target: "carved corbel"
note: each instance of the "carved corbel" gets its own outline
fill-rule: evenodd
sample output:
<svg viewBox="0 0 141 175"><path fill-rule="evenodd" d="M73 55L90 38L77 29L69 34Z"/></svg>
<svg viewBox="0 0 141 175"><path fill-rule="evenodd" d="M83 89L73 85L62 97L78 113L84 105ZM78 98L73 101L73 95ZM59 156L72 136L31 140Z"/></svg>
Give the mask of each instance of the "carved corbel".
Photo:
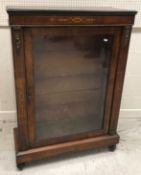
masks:
<svg viewBox="0 0 141 175"><path fill-rule="evenodd" d="M13 32L14 36L13 35L14 39L14 42L16 50L16 53L19 54L21 47L21 29L20 31L21 27L15 26L17 27L13 27L14 34Z"/></svg>

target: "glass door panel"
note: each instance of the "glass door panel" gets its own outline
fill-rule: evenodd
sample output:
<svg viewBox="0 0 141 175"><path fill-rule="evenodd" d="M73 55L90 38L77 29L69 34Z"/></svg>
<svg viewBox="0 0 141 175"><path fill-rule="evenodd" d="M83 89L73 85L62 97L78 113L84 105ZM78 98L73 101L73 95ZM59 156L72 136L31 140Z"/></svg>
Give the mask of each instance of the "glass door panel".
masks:
<svg viewBox="0 0 141 175"><path fill-rule="evenodd" d="M103 129L104 119L104 110L106 94L108 76L110 65L114 35L109 33L105 34L99 32L95 32L89 27L53 27L47 28L33 30L32 43L33 72L34 76L34 89L35 101L34 105L35 125L35 142L45 141L48 142L52 139L57 139L84 134L86 134L99 131Z"/></svg>

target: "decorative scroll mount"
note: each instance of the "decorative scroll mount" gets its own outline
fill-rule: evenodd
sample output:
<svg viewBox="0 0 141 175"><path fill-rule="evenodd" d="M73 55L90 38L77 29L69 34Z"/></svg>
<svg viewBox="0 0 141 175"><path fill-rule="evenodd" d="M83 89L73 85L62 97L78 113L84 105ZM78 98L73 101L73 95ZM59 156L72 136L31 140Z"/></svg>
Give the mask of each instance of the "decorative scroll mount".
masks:
<svg viewBox="0 0 141 175"><path fill-rule="evenodd" d="M126 47L129 41L130 36L131 26L126 26L125 28L124 26L123 38L123 42L124 44L123 43L124 47Z"/></svg>
<svg viewBox="0 0 141 175"><path fill-rule="evenodd" d="M14 41L17 55L18 54L19 54L21 47L21 30L20 32L21 27L17 26L15 27L13 27L14 33Z"/></svg>

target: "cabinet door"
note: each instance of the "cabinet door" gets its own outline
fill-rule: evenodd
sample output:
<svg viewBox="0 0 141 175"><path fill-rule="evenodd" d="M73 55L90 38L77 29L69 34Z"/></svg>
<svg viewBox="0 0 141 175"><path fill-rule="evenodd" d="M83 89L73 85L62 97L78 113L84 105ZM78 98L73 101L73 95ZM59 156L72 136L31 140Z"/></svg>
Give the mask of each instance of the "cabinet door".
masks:
<svg viewBox="0 0 141 175"><path fill-rule="evenodd" d="M112 101L112 97L116 70L117 56L119 45L120 31L118 27L115 28L111 27L98 27L100 28L89 26L85 27L79 26L60 26L56 27L36 27L27 28L24 30L25 52L25 60L27 83L27 99L28 117L29 141L31 147L69 141L88 137L92 137L106 134L108 131Z"/></svg>

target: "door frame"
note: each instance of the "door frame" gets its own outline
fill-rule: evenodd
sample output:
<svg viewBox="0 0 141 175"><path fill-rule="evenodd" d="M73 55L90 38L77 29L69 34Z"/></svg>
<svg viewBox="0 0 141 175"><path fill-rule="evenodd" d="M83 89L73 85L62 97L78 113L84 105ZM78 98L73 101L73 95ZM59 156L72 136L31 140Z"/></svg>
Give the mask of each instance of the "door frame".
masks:
<svg viewBox="0 0 141 175"><path fill-rule="evenodd" d="M94 133L90 132L86 134L79 134L76 136L69 136L69 139L65 138L59 139L59 141L57 142L54 140L48 144L55 144L57 143L71 141L75 141L78 139L91 138L108 134L109 127L110 125L111 111L113 100L113 96L115 80L117 66L119 47L120 49L120 43L121 27L103 27L90 26L95 34L113 34L114 36L110 65L107 82L106 93L105 99L104 116L103 128L102 130L94 131ZM25 56L26 87L27 95L26 99L27 107L27 125L28 123L27 131L28 135L29 147L32 148L40 146L45 146L47 142L35 143L35 132L36 128L35 123L35 116L34 103L35 99L34 86L34 63L32 53L32 37L39 33L47 33L48 30L52 30L52 28L55 28L55 30L60 27L63 28L68 26L52 26L48 27L30 27L24 28L24 42L25 48L24 52ZM69 26L72 27L78 27L82 28L82 26ZM89 26L85 26L83 27L87 27Z"/></svg>

